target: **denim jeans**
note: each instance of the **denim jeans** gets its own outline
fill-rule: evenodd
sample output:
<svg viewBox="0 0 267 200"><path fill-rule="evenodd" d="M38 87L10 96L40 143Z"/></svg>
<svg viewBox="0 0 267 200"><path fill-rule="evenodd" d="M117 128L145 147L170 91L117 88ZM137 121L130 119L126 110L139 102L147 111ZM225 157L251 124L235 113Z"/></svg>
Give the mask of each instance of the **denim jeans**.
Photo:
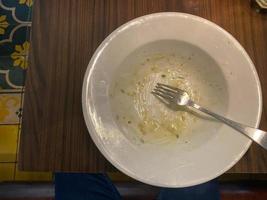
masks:
<svg viewBox="0 0 267 200"><path fill-rule="evenodd" d="M58 200L121 200L122 198L117 190L111 181L106 174L97 174L75 173L55 173L55 199ZM162 188L159 193L157 199L160 200L219 200L220 198L217 181L215 180L209 182L195 186L183 188Z"/></svg>

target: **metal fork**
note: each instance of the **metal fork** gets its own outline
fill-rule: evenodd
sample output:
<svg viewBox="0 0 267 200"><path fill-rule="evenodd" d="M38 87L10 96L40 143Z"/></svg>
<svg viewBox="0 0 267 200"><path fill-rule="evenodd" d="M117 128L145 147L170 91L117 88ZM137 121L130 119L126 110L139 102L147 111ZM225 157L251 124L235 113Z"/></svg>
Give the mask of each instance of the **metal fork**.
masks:
<svg viewBox="0 0 267 200"><path fill-rule="evenodd" d="M267 149L267 132L251 127L242 124L226 118L198 105L190 99L188 93L183 90L167 85L159 83L158 82L155 88L152 92L152 93L171 106L175 106L179 105L180 106L191 107L206 114L211 116L224 123L236 130L242 133L260 145L265 149Z"/></svg>

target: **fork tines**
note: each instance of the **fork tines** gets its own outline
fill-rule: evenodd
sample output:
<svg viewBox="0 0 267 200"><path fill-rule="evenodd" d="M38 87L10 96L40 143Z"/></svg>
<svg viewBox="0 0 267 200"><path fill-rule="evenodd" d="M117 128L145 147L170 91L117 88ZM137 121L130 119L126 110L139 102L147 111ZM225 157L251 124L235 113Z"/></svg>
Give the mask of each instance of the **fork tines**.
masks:
<svg viewBox="0 0 267 200"><path fill-rule="evenodd" d="M156 84L154 91L153 89L152 94L156 95L163 98L167 100L173 100L171 99L175 98L175 94L177 91L177 89L171 86L166 85L161 83L157 83L157 86Z"/></svg>

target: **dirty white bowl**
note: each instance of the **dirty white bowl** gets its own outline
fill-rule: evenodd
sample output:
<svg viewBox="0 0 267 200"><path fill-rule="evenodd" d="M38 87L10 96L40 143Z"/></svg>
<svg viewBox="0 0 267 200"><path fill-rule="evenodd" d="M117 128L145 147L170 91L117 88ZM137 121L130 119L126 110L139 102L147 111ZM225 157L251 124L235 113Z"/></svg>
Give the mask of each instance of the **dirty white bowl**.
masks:
<svg viewBox="0 0 267 200"><path fill-rule="evenodd" d="M231 35L221 28L208 20L192 15L181 13L157 13L135 19L123 25L117 29L106 38L95 52L89 64L85 74L82 92L82 104L85 121L91 137L101 152L113 165L126 174L140 181L153 185L165 187L184 187L199 184L215 178L230 169L244 154L251 144L251 140L227 126L215 121L200 118L189 122L188 127L178 140L170 144L162 142L148 142L144 144L136 142L136 137L138 116L135 112L134 101L122 94L112 93L114 81L118 81L119 87L129 84L126 80L134 76L134 72L140 70L143 62L147 56L155 54L174 55L178 58L177 65L185 64L179 71L186 74L192 88L198 92L197 96L198 103L232 119L257 128L260 120L262 105L262 97L259 79L253 63L243 48ZM155 98L148 93L144 100L151 106L151 112L162 109ZM118 119L118 114L124 118L130 118L134 122L129 126ZM187 62L181 63L188 58Z"/></svg>

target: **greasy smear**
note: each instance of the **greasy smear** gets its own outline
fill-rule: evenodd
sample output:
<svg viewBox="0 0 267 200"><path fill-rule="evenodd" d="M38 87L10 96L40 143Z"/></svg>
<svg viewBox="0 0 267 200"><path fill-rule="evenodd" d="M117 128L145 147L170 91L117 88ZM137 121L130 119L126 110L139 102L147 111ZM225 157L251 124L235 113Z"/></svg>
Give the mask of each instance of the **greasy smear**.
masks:
<svg viewBox="0 0 267 200"><path fill-rule="evenodd" d="M118 80L119 87L115 87L116 91L128 96L131 100L138 117L135 119L129 119L125 118L125 124L129 126L135 126L137 134L141 141L145 143L162 142L170 141L179 139L180 135L185 133L187 128L190 126L190 123L194 123L194 116L183 110L178 108L176 111L170 109L156 98L151 92L154 87L158 82L167 84L187 91L192 99L197 100L199 96L190 83L189 75L183 69L186 60L174 55L162 55L158 54L156 55L152 55L140 62L139 66L134 67L137 69L131 77L127 77L127 81L123 80Z"/></svg>

